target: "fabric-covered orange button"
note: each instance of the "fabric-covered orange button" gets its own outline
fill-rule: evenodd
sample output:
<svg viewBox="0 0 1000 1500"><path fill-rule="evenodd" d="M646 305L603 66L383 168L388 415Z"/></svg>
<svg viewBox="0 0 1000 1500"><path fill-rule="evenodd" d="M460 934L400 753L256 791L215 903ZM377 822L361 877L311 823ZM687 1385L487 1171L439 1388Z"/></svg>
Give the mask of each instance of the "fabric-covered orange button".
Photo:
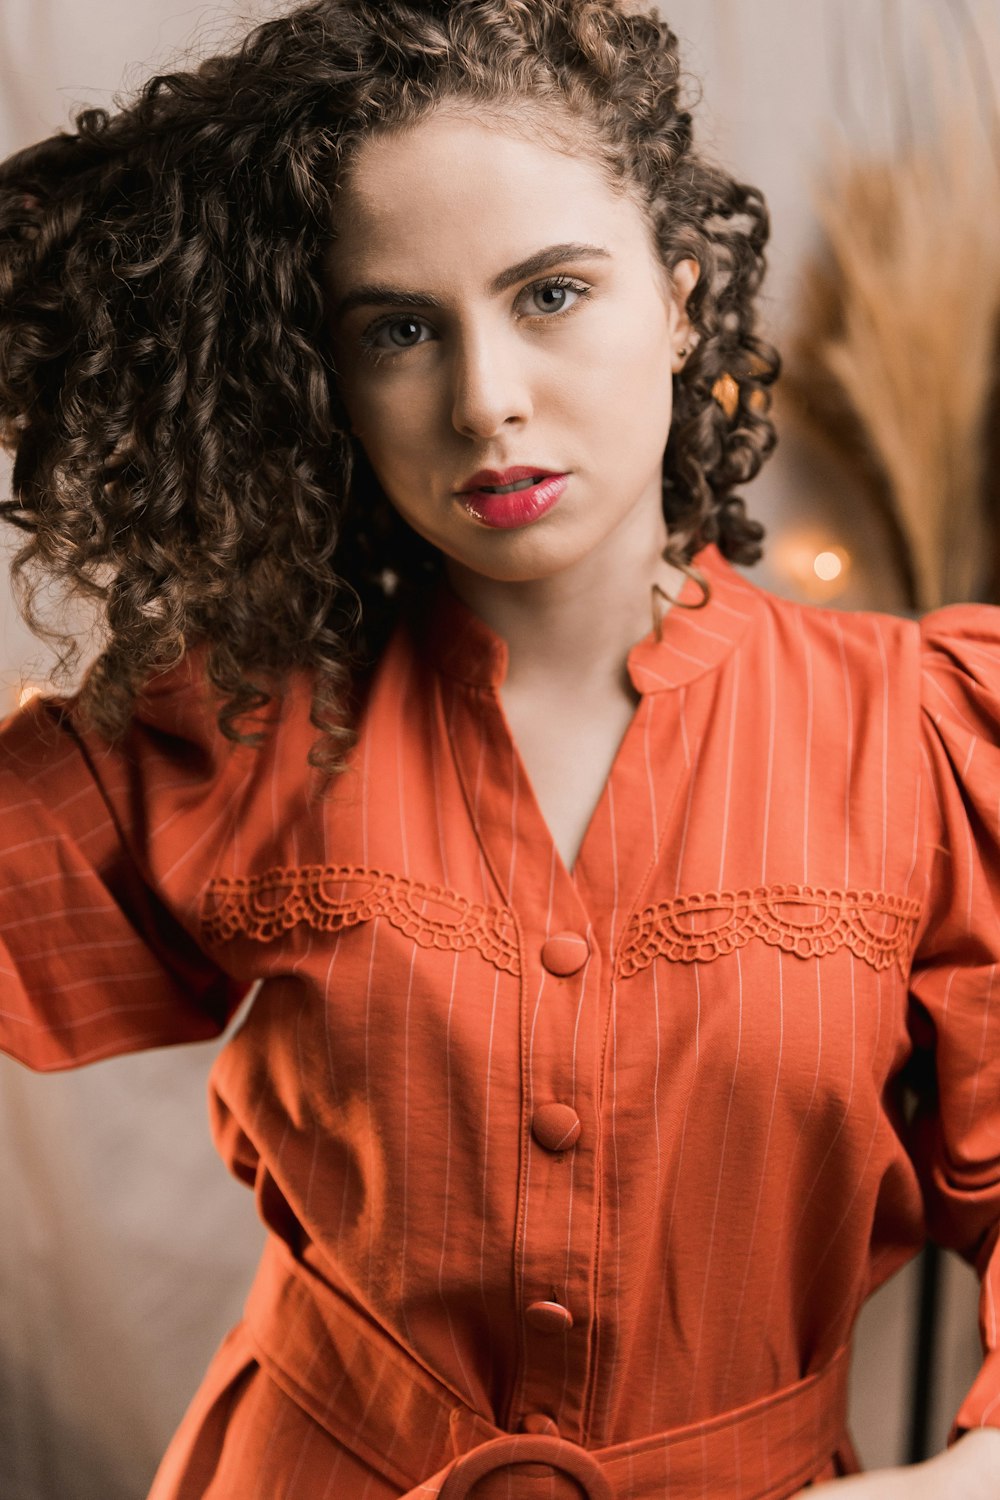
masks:
<svg viewBox="0 0 1000 1500"><path fill-rule="evenodd" d="M544 966L550 973L562 977L567 977L577 972L586 961L590 951L588 942L581 934L570 931L564 931L555 934L545 941L541 949L541 959Z"/></svg>
<svg viewBox="0 0 1000 1500"><path fill-rule="evenodd" d="M523 1415L519 1424L519 1430L522 1432L547 1434L558 1437L559 1431L557 1424L553 1418L544 1412L530 1412Z"/></svg>
<svg viewBox="0 0 1000 1500"><path fill-rule="evenodd" d="M539 1332L554 1333L569 1330L573 1324L573 1319L569 1309L554 1301L542 1300L529 1304L525 1310L525 1317L529 1324Z"/></svg>
<svg viewBox="0 0 1000 1500"><path fill-rule="evenodd" d="M539 1106L533 1113L531 1123L532 1133L541 1146L553 1152L564 1150L574 1145L581 1132L581 1122L576 1112L571 1106L553 1101Z"/></svg>

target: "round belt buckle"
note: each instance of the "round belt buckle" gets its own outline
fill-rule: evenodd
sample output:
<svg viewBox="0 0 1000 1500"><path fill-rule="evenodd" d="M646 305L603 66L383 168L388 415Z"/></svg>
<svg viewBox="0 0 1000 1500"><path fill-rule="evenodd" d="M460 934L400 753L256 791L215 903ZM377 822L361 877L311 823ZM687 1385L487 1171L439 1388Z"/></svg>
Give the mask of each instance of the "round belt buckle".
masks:
<svg viewBox="0 0 1000 1500"><path fill-rule="evenodd" d="M594 1458L583 1449L561 1437L542 1434L514 1434L487 1441L459 1457L448 1474L439 1492L439 1500L465 1500L476 1483L487 1475L518 1463L541 1462L560 1470L578 1482L589 1500L614 1500L613 1490L605 1472Z"/></svg>

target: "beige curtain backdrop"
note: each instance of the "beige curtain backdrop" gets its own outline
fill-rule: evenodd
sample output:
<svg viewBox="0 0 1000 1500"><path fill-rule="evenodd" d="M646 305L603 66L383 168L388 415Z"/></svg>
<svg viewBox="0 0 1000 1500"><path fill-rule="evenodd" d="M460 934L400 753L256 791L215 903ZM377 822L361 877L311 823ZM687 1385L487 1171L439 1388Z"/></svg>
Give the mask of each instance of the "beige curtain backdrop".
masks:
<svg viewBox="0 0 1000 1500"><path fill-rule="evenodd" d="M250 1194L229 1179L209 1143L205 1091L215 1046L194 1046L108 1061L71 1074L41 1077L0 1058L0 1494L7 1500L140 1500L166 1443L218 1340L237 1318L262 1240ZM893 133L894 82L903 68L920 75L920 14L936 1L908 6L863 0L662 0L661 9L685 40L688 68L705 82L700 134L718 157L766 191L775 221L767 318L778 341L796 285L796 269L814 237L807 182L830 132L876 143ZM0 0L0 157L65 125L71 108L82 103L108 104L114 91L174 62L182 48L209 51L278 4L207 4L198 0ZM862 1320L852 1392L853 1425L863 1457L869 1465L899 1461L904 1430L906 1365L912 1334L914 1277L906 1272L869 1303ZM937 1374L934 1435L939 1445L979 1358L972 1273L953 1261L946 1280L945 1339ZM20 676L44 679L47 656L18 621L5 583L0 585L0 715L12 706ZM777 532L809 510L798 472L780 453L750 493L755 512ZM755 575L774 587L783 584L766 562ZM984 20L994 0L977 7Z"/></svg>

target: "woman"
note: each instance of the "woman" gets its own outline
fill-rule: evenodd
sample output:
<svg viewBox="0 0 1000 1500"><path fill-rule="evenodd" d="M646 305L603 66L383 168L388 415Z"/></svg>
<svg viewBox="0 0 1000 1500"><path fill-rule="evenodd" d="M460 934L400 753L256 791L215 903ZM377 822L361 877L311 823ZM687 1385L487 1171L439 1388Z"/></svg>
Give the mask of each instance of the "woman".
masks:
<svg viewBox="0 0 1000 1500"><path fill-rule="evenodd" d="M991 1496L1000 1482L996 1137L998 916L996 611L964 607L912 622L803 609L765 596L728 566L757 558L761 533L734 493L770 450L766 394L777 360L752 332L767 220L759 195L699 160L679 101L676 42L665 23L607 0L465 0L460 4L320 0L254 31L238 54L159 80L113 119L97 112L3 167L1 412L17 460L8 517L30 532L23 562L96 593L106 606L106 647L77 699L36 701L3 728L3 1045L33 1068L48 1068L217 1034L256 980L262 989L213 1071L213 1135L230 1168L254 1190L270 1238L244 1317L220 1348L157 1474L151 1497L630 1496ZM857 1476L844 1424L847 1344L862 1299L916 1252L928 1227L981 1267L987 1357L945 1453L916 1468Z"/></svg>

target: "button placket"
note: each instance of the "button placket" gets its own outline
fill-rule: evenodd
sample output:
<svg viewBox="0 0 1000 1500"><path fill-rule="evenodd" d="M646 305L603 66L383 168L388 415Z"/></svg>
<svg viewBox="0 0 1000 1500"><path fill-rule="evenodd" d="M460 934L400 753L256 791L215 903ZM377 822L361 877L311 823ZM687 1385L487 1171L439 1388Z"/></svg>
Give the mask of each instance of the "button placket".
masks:
<svg viewBox="0 0 1000 1500"><path fill-rule="evenodd" d="M522 1364L511 1386L509 1411L515 1424L519 1412L539 1405L556 1411L561 1433L572 1440L582 1436L590 1351L597 1226L597 1164L593 1150L578 1150L596 1107L602 955L591 944L592 919L555 849L512 743L497 691L502 679L499 660L490 666L488 691L477 691L468 684L443 684L439 707L483 857L517 925L521 964L520 1016L526 1143L518 1186L518 1209L513 1250L516 1300L521 1319ZM533 1325L526 1308L538 1302L552 1302L559 1311L535 1314L547 1329Z"/></svg>
<svg viewBox="0 0 1000 1500"><path fill-rule="evenodd" d="M532 1086L529 1113L530 1142L526 1183L528 1211L525 1217L522 1292L525 1349L523 1374L514 1391L514 1411L536 1405L549 1408L563 1438L582 1441L584 1400L589 1373L591 1306L595 1236L596 1169L590 1109L597 1093L592 1078L596 1044L594 1008L600 993L601 962L581 930L555 927L559 943L548 949L537 937L532 965L531 940L527 939L527 991L540 995L533 1016L532 1043L529 1052ZM575 1063L568 1049L576 1047Z"/></svg>

